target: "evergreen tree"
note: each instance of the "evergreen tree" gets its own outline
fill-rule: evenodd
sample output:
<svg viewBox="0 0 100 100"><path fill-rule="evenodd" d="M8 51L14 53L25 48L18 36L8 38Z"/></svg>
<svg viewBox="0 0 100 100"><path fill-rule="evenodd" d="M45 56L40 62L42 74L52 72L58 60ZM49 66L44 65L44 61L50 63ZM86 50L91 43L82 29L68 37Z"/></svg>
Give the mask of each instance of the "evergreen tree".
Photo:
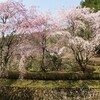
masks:
<svg viewBox="0 0 100 100"><path fill-rule="evenodd" d="M96 11L100 10L100 0L82 0L81 3L82 7L85 7L83 6L87 7L94 8L95 12Z"/></svg>

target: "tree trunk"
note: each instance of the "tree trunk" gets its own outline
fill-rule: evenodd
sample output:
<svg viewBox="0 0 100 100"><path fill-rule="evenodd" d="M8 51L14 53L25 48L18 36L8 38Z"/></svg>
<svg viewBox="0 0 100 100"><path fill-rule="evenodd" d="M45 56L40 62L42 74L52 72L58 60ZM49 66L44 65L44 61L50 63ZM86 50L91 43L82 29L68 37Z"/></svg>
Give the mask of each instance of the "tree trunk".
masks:
<svg viewBox="0 0 100 100"><path fill-rule="evenodd" d="M42 57L41 66L41 70L44 72L46 72L45 65L45 60L46 48L46 38L43 38L42 41Z"/></svg>

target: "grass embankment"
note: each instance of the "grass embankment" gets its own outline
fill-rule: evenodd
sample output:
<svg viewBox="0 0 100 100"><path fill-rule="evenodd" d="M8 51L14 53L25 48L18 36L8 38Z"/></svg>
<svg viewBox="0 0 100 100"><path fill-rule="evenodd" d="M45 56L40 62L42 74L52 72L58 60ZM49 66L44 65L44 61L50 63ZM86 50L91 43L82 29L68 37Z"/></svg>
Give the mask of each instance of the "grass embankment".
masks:
<svg viewBox="0 0 100 100"><path fill-rule="evenodd" d="M4 79L0 79L0 86L4 86L17 87L24 88L22 87L33 88L82 88L87 87L87 84L89 88L100 88L100 80L58 80L54 81L50 80L46 81L42 80L21 80L17 79L17 80Z"/></svg>

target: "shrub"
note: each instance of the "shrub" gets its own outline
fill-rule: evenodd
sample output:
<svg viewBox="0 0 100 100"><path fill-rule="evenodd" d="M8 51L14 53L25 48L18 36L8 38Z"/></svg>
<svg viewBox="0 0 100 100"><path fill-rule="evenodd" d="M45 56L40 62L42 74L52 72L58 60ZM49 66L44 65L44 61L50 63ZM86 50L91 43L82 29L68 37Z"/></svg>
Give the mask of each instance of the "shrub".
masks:
<svg viewBox="0 0 100 100"><path fill-rule="evenodd" d="M74 73L68 73L54 72L47 72L49 73L41 72L28 72L26 73L24 78L26 79L39 80L85 80L92 79L96 80L100 79L100 73L84 73L80 72ZM19 77L19 73L16 71L9 71L8 73L8 77L5 78L12 79L18 79Z"/></svg>

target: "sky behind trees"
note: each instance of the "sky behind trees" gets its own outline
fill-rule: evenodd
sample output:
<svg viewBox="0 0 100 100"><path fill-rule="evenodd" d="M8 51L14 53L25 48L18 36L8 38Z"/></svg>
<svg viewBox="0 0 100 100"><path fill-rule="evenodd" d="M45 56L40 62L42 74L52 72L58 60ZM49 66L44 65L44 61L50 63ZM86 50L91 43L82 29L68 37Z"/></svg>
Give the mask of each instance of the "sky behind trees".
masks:
<svg viewBox="0 0 100 100"><path fill-rule="evenodd" d="M44 12L44 11L48 11L48 10L52 12L53 13L59 9L60 8L64 8L69 9L73 7L78 6L80 4L81 0L23 0L23 2L26 6L28 9L31 5L35 5L39 7L38 9ZM0 0L0 2L4 2L8 0L6 0ZM20 1L18 0L17 0L15 1Z"/></svg>

